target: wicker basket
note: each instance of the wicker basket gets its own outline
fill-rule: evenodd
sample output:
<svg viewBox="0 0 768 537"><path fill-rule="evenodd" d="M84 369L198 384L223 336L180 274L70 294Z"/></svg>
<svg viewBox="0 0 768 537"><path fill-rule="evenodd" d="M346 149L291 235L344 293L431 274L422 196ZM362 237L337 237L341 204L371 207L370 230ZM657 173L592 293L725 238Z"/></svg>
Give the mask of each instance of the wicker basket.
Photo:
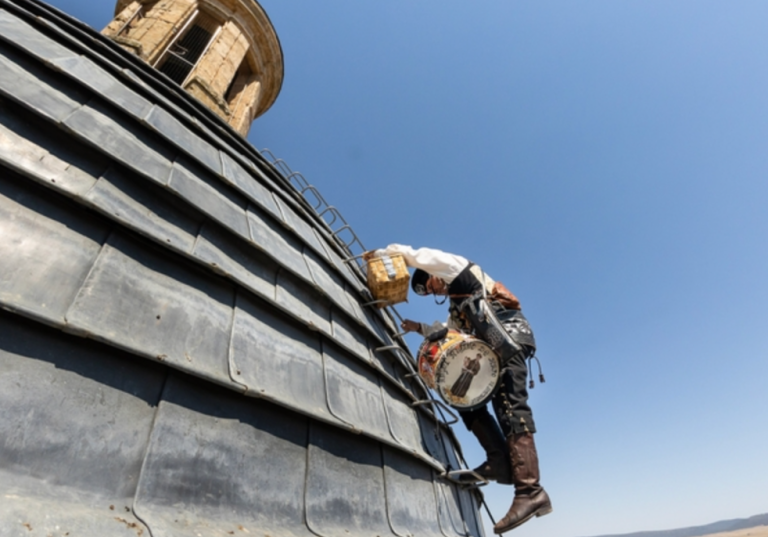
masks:
<svg viewBox="0 0 768 537"><path fill-rule="evenodd" d="M376 304L379 308L407 301L410 277L403 255L396 254L372 258L368 261L367 270L368 285L374 298L382 302Z"/></svg>

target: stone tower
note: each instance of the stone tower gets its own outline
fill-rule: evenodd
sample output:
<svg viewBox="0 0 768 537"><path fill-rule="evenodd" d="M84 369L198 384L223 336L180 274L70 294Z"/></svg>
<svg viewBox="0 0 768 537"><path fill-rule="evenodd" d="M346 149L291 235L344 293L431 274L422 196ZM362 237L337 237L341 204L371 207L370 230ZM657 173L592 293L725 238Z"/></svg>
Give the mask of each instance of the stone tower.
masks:
<svg viewBox="0 0 768 537"><path fill-rule="evenodd" d="M118 0L114 20L101 32L161 72L165 74L221 117L239 133L246 136L254 119L262 114L274 103L280 90L283 77L283 61L281 47L273 26L262 8L252 0Z"/></svg>

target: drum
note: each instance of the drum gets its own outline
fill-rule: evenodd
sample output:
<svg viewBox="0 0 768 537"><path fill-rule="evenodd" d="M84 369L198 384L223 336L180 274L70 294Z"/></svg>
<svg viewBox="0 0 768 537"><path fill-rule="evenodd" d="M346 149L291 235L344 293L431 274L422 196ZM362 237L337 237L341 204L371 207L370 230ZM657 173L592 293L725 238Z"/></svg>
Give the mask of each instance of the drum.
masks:
<svg viewBox="0 0 768 537"><path fill-rule="evenodd" d="M500 377L500 362L498 356L487 343L469 335L450 329L444 338L433 342L425 340L419 348L418 357L418 371L420 376L430 388L436 391L445 402L460 410L469 410L486 404L493 394Z"/></svg>

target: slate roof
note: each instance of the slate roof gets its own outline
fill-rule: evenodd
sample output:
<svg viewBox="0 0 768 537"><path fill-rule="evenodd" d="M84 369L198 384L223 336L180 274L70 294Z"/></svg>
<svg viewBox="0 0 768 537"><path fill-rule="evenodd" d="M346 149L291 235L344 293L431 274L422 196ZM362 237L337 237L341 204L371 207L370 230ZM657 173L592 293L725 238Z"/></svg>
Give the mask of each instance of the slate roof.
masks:
<svg viewBox="0 0 768 537"><path fill-rule="evenodd" d="M210 111L163 76L87 26L42 3L30 0L0 0L0 385L0 525L25 536L30 527L79 535L227 535L248 530L270 535L481 536L476 492L456 487L444 474L462 466L457 442L417 375L390 311L373 309L358 266L348 261L353 241L340 241L337 212L317 214L322 198L314 188L302 189L316 197L308 201L285 175Z"/></svg>

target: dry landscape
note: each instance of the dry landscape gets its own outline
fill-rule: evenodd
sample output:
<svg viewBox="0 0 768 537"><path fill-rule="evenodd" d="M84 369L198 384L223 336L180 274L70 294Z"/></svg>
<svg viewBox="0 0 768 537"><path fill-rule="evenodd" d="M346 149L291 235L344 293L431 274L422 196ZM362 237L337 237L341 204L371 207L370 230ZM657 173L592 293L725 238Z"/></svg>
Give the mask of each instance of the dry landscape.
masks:
<svg viewBox="0 0 768 537"><path fill-rule="evenodd" d="M768 526L763 525L750 528L746 528L727 532L709 534L705 537L768 537Z"/></svg>

